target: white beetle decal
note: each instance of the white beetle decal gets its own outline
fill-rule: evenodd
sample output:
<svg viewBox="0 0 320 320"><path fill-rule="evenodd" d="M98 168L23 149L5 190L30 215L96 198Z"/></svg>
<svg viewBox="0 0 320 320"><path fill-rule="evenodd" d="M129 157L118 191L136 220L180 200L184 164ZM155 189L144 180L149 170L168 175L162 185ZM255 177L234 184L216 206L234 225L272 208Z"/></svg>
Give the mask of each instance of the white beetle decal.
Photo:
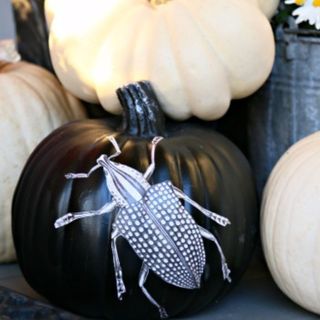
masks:
<svg viewBox="0 0 320 320"><path fill-rule="evenodd" d="M101 167L106 177L106 184L112 196L112 201L106 204L98 210L68 213L55 221L55 228L59 228L78 219L112 212L116 208L120 208L114 220L111 245L115 272L118 297L120 301L126 290L123 280L121 267L116 245L116 240L120 237L125 238L142 261L142 266L139 278L139 285L149 301L159 309L161 319L168 317L166 310L156 302L144 286L150 269L167 283L186 289L192 289L199 288L206 260L205 252L202 237L214 242L219 252L221 259L223 278L231 282L230 273L223 252L215 236L205 229L198 225L182 205L179 199L185 200L215 222L222 226L230 224L228 219L202 207L191 199L169 181L151 185L148 182L155 169L155 152L157 144L164 138L156 137L152 140L151 163L144 174L128 166L110 160L120 155L121 151L114 137L108 137L117 152L110 156L103 154L97 160L97 164L87 173L70 173L66 175L66 179L87 178L96 170Z"/></svg>

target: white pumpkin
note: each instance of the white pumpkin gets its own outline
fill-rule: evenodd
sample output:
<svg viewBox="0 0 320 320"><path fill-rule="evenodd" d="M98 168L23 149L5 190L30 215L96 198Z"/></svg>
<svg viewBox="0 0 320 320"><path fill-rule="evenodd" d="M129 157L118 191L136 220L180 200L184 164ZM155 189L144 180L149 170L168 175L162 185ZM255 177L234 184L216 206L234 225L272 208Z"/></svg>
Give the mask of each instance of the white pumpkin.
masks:
<svg viewBox="0 0 320 320"><path fill-rule="evenodd" d="M266 15L270 16L279 0L159 0L160 4L154 4L158 1L138 0L46 0L46 12L50 33L49 45L54 68L59 78L66 88L78 97L91 102L100 102L108 112L121 113L121 108L114 92L121 85L144 79L151 81L166 113L174 119L186 119L193 115L206 120L218 119L226 112L232 99L242 98L251 94L262 85L270 73L274 59L274 40L272 30Z"/></svg>
<svg viewBox="0 0 320 320"><path fill-rule="evenodd" d="M282 157L272 172L264 191L261 220L261 225L263 246L267 262L275 281L284 293L299 305L310 311L320 314L320 182L320 131L302 140L289 149L286 154Z"/></svg>
<svg viewBox="0 0 320 320"><path fill-rule="evenodd" d="M85 117L85 113L81 103L65 91L54 76L42 68L25 62L19 62L13 63L2 60L0 66L0 148L1 159L0 164L0 262L8 262L15 259L15 253L11 233L11 205L13 194L18 178L29 155L38 143L53 130L68 121ZM0 56L4 57L4 46L0 43ZM11 50L7 60L13 59L17 57Z"/></svg>
<svg viewBox="0 0 320 320"><path fill-rule="evenodd" d="M264 13L269 19L275 14L280 2L280 0L248 0L246 1L251 1L257 3L258 5Z"/></svg>

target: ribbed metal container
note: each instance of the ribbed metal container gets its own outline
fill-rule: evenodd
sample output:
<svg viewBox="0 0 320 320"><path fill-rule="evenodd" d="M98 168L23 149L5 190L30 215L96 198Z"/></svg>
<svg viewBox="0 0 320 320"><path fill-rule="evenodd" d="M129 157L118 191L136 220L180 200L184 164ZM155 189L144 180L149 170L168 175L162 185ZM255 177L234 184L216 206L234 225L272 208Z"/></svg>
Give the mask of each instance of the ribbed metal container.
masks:
<svg viewBox="0 0 320 320"><path fill-rule="evenodd" d="M304 137L320 129L320 32L309 30L300 30L296 28L283 29L279 28L276 33L277 43L275 64L271 75L267 83L253 97L248 100L249 105L248 112L248 141L249 157L255 173L259 195L261 196L264 185L273 167L282 154L294 143Z"/></svg>

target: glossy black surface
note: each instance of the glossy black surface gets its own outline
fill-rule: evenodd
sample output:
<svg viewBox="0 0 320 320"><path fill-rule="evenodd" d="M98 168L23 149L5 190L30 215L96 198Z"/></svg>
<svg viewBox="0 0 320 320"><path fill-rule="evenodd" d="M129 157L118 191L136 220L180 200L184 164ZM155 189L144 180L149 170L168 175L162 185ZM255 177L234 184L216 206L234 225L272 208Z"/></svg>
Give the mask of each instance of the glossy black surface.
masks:
<svg viewBox="0 0 320 320"><path fill-rule="evenodd" d="M111 199L102 170L85 179L71 181L64 178L64 174L70 172L86 172L94 165L97 157L102 153L109 153L113 150L105 136L114 135L123 152L116 161L132 166L143 173L150 162L149 145L151 136L161 134L166 137L158 146L156 160L156 170L150 182L155 183L169 179L193 199L205 207L229 218L232 224L226 228L220 227L187 204L186 208L198 223L216 235L224 251L230 268L233 281L231 285L221 279L220 258L214 244L204 239L207 261L200 290L187 290L168 285L151 272L145 285L158 302L166 308L171 317L195 312L211 302L216 302L235 285L247 266L256 240L258 217L255 192L250 169L245 158L233 144L221 135L204 127L187 123L165 123L158 105L152 112L156 121L148 132L148 119L136 115L150 114L150 110L137 111L141 108L149 108L153 105L133 98L135 93L128 90L128 98L123 103L126 110L125 120L88 120L76 122L61 127L44 140L32 154L21 176L15 195L13 206L13 234L19 262L24 275L32 287L56 304L85 315L118 319L149 319L158 317L158 311L145 297L138 286L138 278L141 262L124 240L119 239L118 248L127 290L122 302L117 299L110 243L111 225L116 213L77 221L59 230L53 228L54 221L65 213L99 208ZM131 117L138 119L133 133Z"/></svg>

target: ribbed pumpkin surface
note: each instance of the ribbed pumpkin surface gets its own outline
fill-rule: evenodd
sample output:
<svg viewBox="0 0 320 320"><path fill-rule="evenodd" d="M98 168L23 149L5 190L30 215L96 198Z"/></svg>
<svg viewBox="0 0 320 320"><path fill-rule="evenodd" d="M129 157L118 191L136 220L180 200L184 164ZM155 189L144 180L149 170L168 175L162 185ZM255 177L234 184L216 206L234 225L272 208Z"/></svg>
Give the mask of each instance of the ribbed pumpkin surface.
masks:
<svg viewBox="0 0 320 320"><path fill-rule="evenodd" d="M45 70L34 65L23 62L13 63L0 62L0 135L2 139L0 146L1 159L0 166L0 262L12 261L15 257L11 232L11 205L14 189L22 169L28 157L38 143L47 135L56 128L65 123L72 120L84 118L85 114L81 104L64 90L54 76Z"/></svg>

